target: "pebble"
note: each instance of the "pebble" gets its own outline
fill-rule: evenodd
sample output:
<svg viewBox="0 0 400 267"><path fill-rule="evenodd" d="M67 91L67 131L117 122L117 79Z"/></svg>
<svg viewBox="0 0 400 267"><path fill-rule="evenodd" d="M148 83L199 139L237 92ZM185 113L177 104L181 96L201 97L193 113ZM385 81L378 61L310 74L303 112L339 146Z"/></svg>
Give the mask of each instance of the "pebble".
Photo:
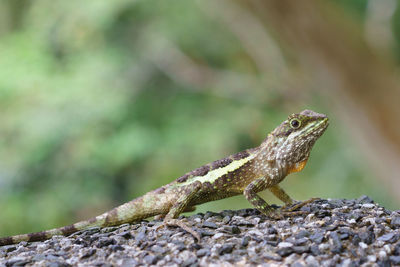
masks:
<svg viewBox="0 0 400 267"><path fill-rule="evenodd" d="M241 246L245 247L248 246L250 240L251 240L250 236L244 236L241 242Z"/></svg>
<svg viewBox="0 0 400 267"><path fill-rule="evenodd" d="M281 242L278 244L278 248L282 248L293 247L293 244L288 242Z"/></svg>
<svg viewBox="0 0 400 267"><path fill-rule="evenodd" d="M214 229L217 229L218 227L214 222L206 221L205 221L202 226L203 227Z"/></svg>
<svg viewBox="0 0 400 267"><path fill-rule="evenodd" d="M400 216L396 216L394 217L393 217L391 221L391 225L394 227L400 227Z"/></svg>
<svg viewBox="0 0 400 267"><path fill-rule="evenodd" d="M201 239L198 243L190 234L177 227L167 227L156 230L161 221L143 221L133 225L125 224L119 227L96 228L76 233L68 237L55 237L48 241L0 247L0 266L53 266L145 266L149 265L166 266L264 266L291 266L295 267L310 266L393 266L400 265L400 214L396 211L392 212L380 206L367 196L363 196L357 199L343 199L321 200L305 205L301 210L311 212L304 215L279 219L271 219L254 209L226 210L219 213L214 212L200 213L186 218L188 225L195 225Z"/></svg>
<svg viewBox="0 0 400 267"><path fill-rule="evenodd" d="M148 255L144 257L144 262L147 264L156 264L158 260L158 258L156 256L152 255Z"/></svg>
<svg viewBox="0 0 400 267"><path fill-rule="evenodd" d="M230 243L226 244L222 245L222 246L219 250L219 254L222 255L227 253L231 253L234 247L234 244Z"/></svg>
<svg viewBox="0 0 400 267"><path fill-rule="evenodd" d="M215 239L218 239L224 236L224 234L222 233L218 233L212 236L214 237L211 238Z"/></svg>
<svg viewBox="0 0 400 267"><path fill-rule="evenodd" d="M317 244L323 243L322 242L324 239L324 235L320 232L318 232L309 236L310 240Z"/></svg>
<svg viewBox="0 0 400 267"><path fill-rule="evenodd" d="M196 253L197 257L201 257L210 255L211 253L209 249L202 248L204 249L199 249Z"/></svg>
<svg viewBox="0 0 400 267"><path fill-rule="evenodd" d="M400 265L400 256L390 256L390 260L393 265Z"/></svg>
<svg viewBox="0 0 400 267"><path fill-rule="evenodd" d="M377 238L378 241L389 242L389 243L393 243L399 239L399 235L394 233L387 233L389 234L385 234Z"/></svg>

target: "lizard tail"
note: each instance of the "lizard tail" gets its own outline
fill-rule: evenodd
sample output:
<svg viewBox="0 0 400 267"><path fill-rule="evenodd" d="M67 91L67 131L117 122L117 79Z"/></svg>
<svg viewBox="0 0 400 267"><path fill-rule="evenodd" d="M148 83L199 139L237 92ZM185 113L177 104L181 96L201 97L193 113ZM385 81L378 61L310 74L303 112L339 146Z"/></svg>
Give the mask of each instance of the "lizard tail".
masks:
<svg viewBox="0 0 400 267"><path fill-rule="evenodd" d="M30 242L47 240L56 235L61 235L66 236L81 230L85 230L94 227L103 227L119 225L125 223L138 221L155 215L162 214L168 212L165 207L161 206L156 204L161 203L157 200L163 196L156 194L152 191L143 196L121 205L113 209L98 216L66 226L49 230L38 232L18 235L0 238L0 246L15 244L24 241Z"/></svg>

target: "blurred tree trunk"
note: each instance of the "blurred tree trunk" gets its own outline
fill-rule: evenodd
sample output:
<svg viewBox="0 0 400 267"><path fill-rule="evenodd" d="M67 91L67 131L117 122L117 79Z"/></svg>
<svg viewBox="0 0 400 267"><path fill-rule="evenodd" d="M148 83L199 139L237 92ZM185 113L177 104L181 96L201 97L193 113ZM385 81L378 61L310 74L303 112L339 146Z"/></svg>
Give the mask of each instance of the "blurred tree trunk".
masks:
<svg viewBox="0 0 400 267"><path fill-rule="evenodd" d="M378 56L380 54L369 47L364 40L362 27L343 10L330 1L256 0L238 2L255 15L273 34L283 47L288 48L290 53L307 72L312 76L313 90L327 95L337 115L342 118L353 137L363 150L373 170L377 172L379 176L395 198L400 202L400 196L398 192L400 185L400 82L393 63Z"/></svg>

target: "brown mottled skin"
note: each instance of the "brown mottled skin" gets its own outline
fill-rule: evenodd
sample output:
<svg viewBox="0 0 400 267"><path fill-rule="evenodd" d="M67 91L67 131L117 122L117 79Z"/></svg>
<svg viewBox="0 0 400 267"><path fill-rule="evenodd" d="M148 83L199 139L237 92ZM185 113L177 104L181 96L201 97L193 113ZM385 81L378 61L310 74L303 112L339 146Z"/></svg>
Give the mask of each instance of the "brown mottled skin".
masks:
<svg viewBox="0 0 400 267"><path fill-rule="evenodd" d="M164 225L177 225L185 229L199 239L198 234L180 221L176 219L182 212L194 210L196 205L241 194L255 207L263 213L273 217L279 217L281 213L278 213L265 202L257 193L268 188L277 197L287 205L295 203L278 185L288 174L302 170L307 162L312 147L317 139L321 136L328 126L328 116L309 110L305 110L298 114L292 114L273 131L267 137L258 147L246 150L203 166L184 175L172 182L96 217L67 226L46 231L0 238L0 246L14 244L23 241L39 241L48 239L55 235L68 235L78 231L98 226L99 227L111 226L134 222L157 215L164 217Z"/></svg>

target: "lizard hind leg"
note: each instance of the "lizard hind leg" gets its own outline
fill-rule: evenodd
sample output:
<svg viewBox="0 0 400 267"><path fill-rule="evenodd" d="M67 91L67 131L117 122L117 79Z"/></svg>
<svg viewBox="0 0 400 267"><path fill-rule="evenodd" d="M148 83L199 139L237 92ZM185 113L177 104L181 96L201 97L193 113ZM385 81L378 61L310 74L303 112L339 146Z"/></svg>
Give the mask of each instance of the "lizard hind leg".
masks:
<svg viewBox="0 0 400 267"><path fill-rule="evenodd" d="M173 205L170 209L168 213L165 215L163 224L158 227L171 226L177 226L183 229L194 236L199 242L200 239L200 235L190 227L180 220L177 219L182 212L195 210L195 206L190 206L190 202L196 197L198 192L201 188L201 184L202 183L198 182L193 184L189 187L185 189L185 190L182 194Z"/></svg>

